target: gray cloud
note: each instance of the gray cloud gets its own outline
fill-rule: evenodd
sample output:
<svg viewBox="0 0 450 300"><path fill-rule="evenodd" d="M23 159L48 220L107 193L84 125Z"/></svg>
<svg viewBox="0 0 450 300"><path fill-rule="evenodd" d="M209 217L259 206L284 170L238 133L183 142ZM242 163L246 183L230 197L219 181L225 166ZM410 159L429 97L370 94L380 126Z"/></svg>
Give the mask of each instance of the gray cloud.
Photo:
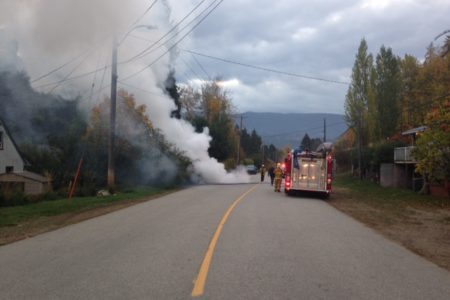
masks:
<svg viewBox="0 0 450 300"><path fill-rule="evenodd" d="M371 52L375 55L382 44L392 48L400 57L407 53L422 59L427 46L437 34L448 28L448 16L450 12L450 2L444 0L422 1L418 0L310 1L282 0L226 0L178 46L222 58L293 73L339 81L349 81L357 48L361 39L366 38ZM123 32L135 18L139 16L151 2L143 0L122 1L118 0L61 0L57 1L27 0L16 1L5 0L0 3L0 27L8 28L19 43L19 54L32 78L64 62L97 43L105 45L100 53L93 53L79 71L88 71L108 61L112 26ZM317 112L343 112L343 105L347 86L310 80L254 70L202 57L196 57L208 74L204 72L190 54L180 50L175 62L177 80L183 82L194 79L220 75L226 80L237 79L241 85L228 86L238 110ZM166 0L140 22L157 25L161 30L153 33L136 34L155 41L170 27L167 16L173 24L182 19L200 0ZM125 46L120 49L119 56L123 58L132 56L149 45L148 41L129 38ZM139 62L138 66L122 66L119 73L123 78L160 55L163 51L158 51ZM153 72L165 74L170 59L166 58L154 68ZM89 86L91 79L72 83L77 91L80 85ZM143 78L136 78L132 83L145 89L146 84ZM59 88L59 92L72 88L69 84ZM213 1L207 0L201 8L205 7ZM278 83L277 88L267 83Z"/></svg>
<svg viewBox="0 0 450 300"><path fill-rule="evenodd" d="M349 81L354 60L360 40L364 37L368 42L370 50L375 56L382 44L391 47L397 55L412 54L420 59L424 56L426 48L437 34L448 28L448 15L450 15L450 2L446 1L383 0L351 1L286 1L227 0L195 32L190 42L196 51L215 56L237 61L294 73L340 81ZM343 105L347 87L329 83L320 82L257 71L204 58L197 57L206 70L213 75L221 75L226 79L238 79L243 85L229 88L234 98L237 107L242 110L286 112L284 111L343 113ZM184 68L179 79L196 76ZM264 83L280 81L282 88L272 88ZM198 68L191 58L191 66L201 75Z"/></svg>

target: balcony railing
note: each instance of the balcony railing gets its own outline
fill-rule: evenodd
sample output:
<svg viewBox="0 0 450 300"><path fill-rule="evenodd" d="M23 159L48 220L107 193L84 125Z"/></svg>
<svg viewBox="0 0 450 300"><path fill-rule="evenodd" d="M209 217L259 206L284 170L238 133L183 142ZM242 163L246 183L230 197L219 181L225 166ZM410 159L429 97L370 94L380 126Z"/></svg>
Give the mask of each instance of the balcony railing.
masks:
<svg viewBox="0 0 450 300"><path fill-rule="evenodd" d="M412 150L416 147L412 146L408 146L410 147L399 147L394 149L394 162L397 163L415 163L417 162L415 158L411 155Z"/></svg>

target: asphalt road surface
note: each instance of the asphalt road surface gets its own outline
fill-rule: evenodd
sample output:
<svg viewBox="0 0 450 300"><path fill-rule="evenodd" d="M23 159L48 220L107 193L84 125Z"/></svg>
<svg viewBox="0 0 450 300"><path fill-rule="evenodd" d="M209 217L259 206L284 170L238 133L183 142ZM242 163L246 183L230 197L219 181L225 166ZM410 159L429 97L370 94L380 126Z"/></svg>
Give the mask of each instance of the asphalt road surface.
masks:
<svg viewBox="0 0 450 300"><path fill-rule="evenodd" d="M287 197L282 193L275 193L269 183L235 185L211 185L197 186L100 217L8 245L0 247L0 299L268 299L450 299L450 273L425 260L338 211L320 199Z"/></svg>

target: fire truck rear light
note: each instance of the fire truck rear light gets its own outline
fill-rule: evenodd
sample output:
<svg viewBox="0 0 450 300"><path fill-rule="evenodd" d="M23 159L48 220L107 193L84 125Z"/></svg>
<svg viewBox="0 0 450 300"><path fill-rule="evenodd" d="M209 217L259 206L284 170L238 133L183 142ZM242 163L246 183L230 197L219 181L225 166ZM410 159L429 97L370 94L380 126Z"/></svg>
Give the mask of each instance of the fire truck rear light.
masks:
<svg viewBox="0 0 450 300"><path fill-rule="evenodd" d="M328 178L327 181L328 184L331 184L332 180L331 178Z"/></svg>

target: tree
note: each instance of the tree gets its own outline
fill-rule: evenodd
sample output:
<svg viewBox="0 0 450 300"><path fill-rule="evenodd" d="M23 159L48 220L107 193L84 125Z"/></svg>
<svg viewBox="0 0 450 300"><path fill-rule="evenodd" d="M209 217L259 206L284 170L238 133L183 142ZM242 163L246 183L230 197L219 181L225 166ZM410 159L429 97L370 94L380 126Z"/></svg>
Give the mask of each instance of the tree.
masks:
<svg viewBox="0 0 450 300"><path fill-rule="evenodd" d="M182 117L187 120L191 122L199 115L201 114L201 108L200 104L201 98L201 94L192 87L188 85L189 86L184 86L180 88L179 92L180 96L180 104L181 108L180 112Z"/></svg>
<svg viewBox="0 0 450 300"><path fill-rule="evenodd" d="M379 53L376 58L376 71L377 77L375 84L377 103L377 114L378 120L377 125L380 129L381 138L389 138L397 131L398 125L398 121L400 118L400 100L401 82L399 60L392 52L391 48L386 48L382 46Z"/></svg>
<svg viewBox="0 0 450 300"><path fill-rule="evenodd" d="M428 180L432 182L446 183L450 178L450 97L448 97L439 105L433 108L433 110L427 115L426 122L428 129L418 138L416 147L413 152L414 157L419 161L416 167L417 171L423 175Z"/></svg>
<svg viewBox="0 0 450 300"><path fill-rule="evenodd" d="M165 90L174 101L176 106L176 109L171 112L171 116L180 119L181 117L181 105L180 96L177 85L176 86L175 71L173 70L172 69L169 73L167 78L165 82Z"/></svg>
<svg viewBox="0 0 450 300"><path fill-rule="evenodd" d="M301 148L305 150L308 149L306 150L311 150L311 140L308 134L306 133L302 139L300 145Z"/></svg>
<svg viewBox="0 0 450 300"><path fill-rule="evenodd" d="M172 145L167 142L161 132L155 129L147 115L145 105L137 105L134 96L124 90L118 90L118 110L116 122L117 128L116 132L115 161L118 185L161 185L177 183L186 179L184 175L189 161ZM106 99L92 110L90 126L83 140L86 144L85 163L83 168L82 177L85 183L95 187L106 185L107 147L107 138L109 110L109 99Z"/></svg>
<svg viewBox="0 0 450 300"><path fill-rule="evenodd" d="M365 39L362 39L358 51L352 71L352 79L346 96L345 107L345 118L349 127L354 129L357 135L358 147L358 166L360 180L363 175L362 164L362 149L364 141L367 137L367 119L368 103L371 86L370 85L370 77L372 73L373 63L373 59L372 55L368 53L368 48Z"/></svg>
<svg viewBox="0 0 450 300"><path fill-rule="evenodd" d="M400 62L400 68L402 84L400 105L401 109L401 122L400 126L401 130L419 126L423 124L418 121L417 113L416 109L417 105L417 96L419 92L417 88L417 84L420 68L420 64L418 60L414 56L406 55Z"/></svg>
<svg viewBox="0 0 450 300"><path fill-rule="evenodd" d="M232 103L226 91L222 89L217 80L210 83L204 84L201 89L201 95L200 106L201 110L200 115L206 120L212 140L208 151L211 156L216 158L220 161L224 161L235 157L237 146L238 137L234 129L235 127L233 118L231 117L232 113Z"/></svg>

